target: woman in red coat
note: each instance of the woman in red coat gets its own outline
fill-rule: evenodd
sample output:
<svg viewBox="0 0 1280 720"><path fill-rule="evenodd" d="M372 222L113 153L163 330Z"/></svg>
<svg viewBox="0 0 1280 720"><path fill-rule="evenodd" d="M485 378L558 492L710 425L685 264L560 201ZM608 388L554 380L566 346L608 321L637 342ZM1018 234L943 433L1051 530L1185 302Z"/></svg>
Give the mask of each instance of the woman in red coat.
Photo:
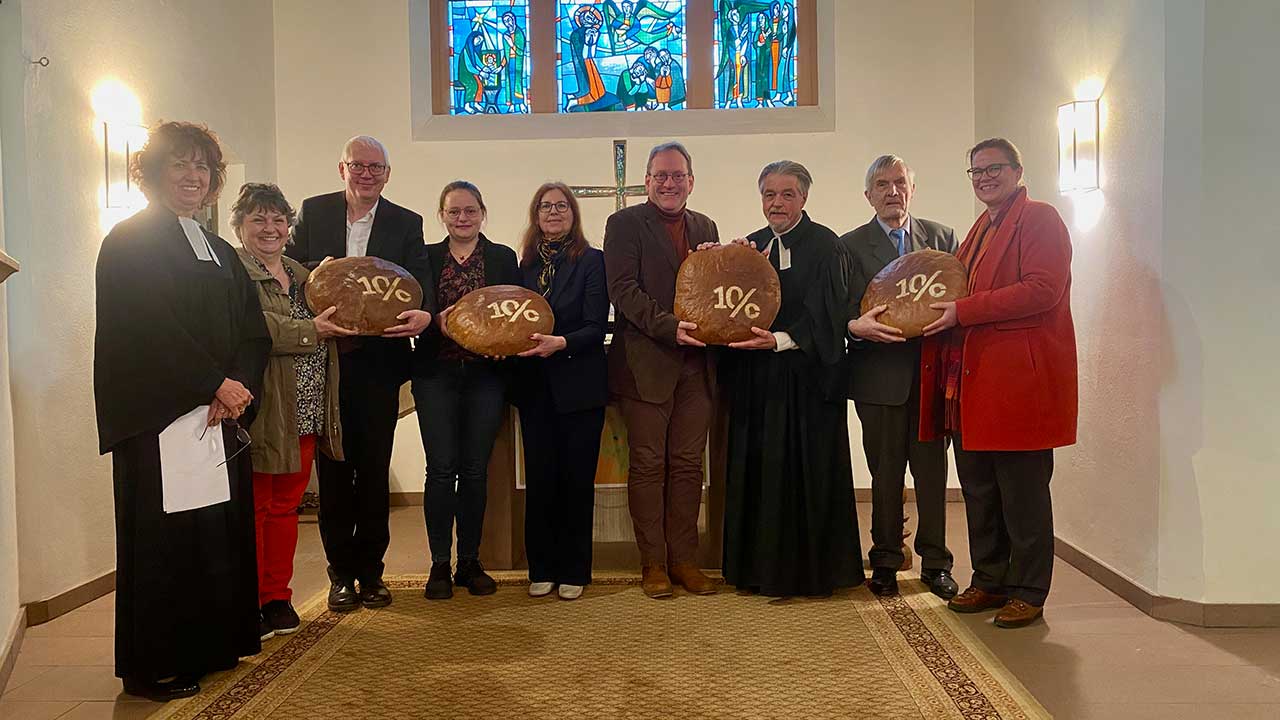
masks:
<svg viewBox="0 0 1280 720"><path fill-rule="evenodd" d="M950 601L952 611L975 612L999 608L994 624L1003 627L1022 627L1039 619L1051 583L1054 543L1050 489L1054 449L1076 441L1077 377L1075 338L1070 308L1070 236L1054 206L1027 198L1020 153L1009 141L999 138L982 141L970 151L970 173L976 197L989 207L974 224L957 254L968 270L969 294L956 302L934 304L944 315L924 330L929 337L948 331L931 343L934 352L922 354L921 433L923 441L948 432L955 441L957 470L965 499L973 572L970 588Z"/></svg>

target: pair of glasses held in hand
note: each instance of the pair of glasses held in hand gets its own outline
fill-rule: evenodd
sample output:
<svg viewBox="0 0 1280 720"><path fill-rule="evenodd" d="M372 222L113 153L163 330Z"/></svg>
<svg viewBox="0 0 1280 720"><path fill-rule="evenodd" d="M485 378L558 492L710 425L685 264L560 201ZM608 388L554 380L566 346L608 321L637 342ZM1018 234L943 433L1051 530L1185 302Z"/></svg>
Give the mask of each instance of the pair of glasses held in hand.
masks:
<svg viewBox="0 0 1280 720"><path fill-rule="evenodd" d="M234 428L236 437L242 446L215 467L218 467L228 463L251 445L251 437L245 428L240 425L236 419L227 419L220 422L224 425ZM199 439L202 441L210 426L206 426Z"/></svg>

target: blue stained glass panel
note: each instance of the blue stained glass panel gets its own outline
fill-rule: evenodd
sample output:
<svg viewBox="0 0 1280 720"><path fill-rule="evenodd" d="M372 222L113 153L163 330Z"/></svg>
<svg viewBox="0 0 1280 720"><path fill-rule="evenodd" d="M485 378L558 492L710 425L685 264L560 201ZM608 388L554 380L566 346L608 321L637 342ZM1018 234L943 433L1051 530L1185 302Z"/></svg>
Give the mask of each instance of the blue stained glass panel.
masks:
<svg viewBox="0 0 1280 720"><path fill-rule="evenodd" d="M684 108L686 100L685 0L559 0L556 20L557 54L557 75L560 93L559 112L680 110Z"/></svg>
<svg viewBox="0 0 1280 720"><path fill-rule="evenodd" d="M715 109L787 107L796 106L797 50L796 16L794 0L715 0L715 11L713 49L713 66L715 74Z"/></svg>
<svg viewBox="0 0 1280 720"><path fill-rule="evenodd" d="M526 114L530 112L529 92L531 69L528 38L529 23L528 0L450 0L448 6L450 75L452 88L450 114Z"/></svg>

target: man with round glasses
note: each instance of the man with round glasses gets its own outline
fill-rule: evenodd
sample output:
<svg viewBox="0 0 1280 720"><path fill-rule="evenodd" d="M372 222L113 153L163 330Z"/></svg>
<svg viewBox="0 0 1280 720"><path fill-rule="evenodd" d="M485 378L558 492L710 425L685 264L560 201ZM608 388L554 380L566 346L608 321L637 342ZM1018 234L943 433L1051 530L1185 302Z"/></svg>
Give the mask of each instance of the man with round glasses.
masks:
<svg viewBox="0 0 1280 720"><path fill-rule="evenodd" d="M1068 231L1054 206L1028 198L1019 151L1008 139L995 138L979 142L970 152L969 174L976 197L988 207L971 228L957 255L968 270L968 295L958 301L933 304L944 315L924 329L936 353L922 366L922 387L935 389L921 400L922 440L948 433L954 441L957 470L965 501L973 574L970 587L949 602L952 611L971 614L997 608L994 624L1007 628L1025 627L1041 617L1050 585L1055 552L1050 485L1053 468L1053 448L1075 444L1077 412L1077 364L1074 328L1070 309L1071 247Z"/></svg>
<svg viewBox="0 0 1280 720"><path fill-rule="evenodd" d="M647 203L617 211L608 219L604 239L604 252L609 293L616 311L616 327L607 357L610 394L618 398L628 434L629 452L628 498L643 569L642 588L650 598L671 596L673 581L695 595L715 593L715 585L697 568L698 520L703 484L703 457L711 417L715 362L703 343L687 334L695 325L677 320L673 313L677 270L687 255L704 243L719 243L718 229L711 219L686 207L694 183L691 156L681 143L671 141L652 148L646 167Z"/></svg>
<svg viewBox="0 0 1280 720"><path fill-rule="evenodd" d="M400 386L410 377L411 351L409 340L429 326L435 294L424 243L422 216L381 197L392 172L385 146L371 136L355 136L345 143L337 168L345 190L304 199L285 254L312 268L329 258L375 256L403 266L423 287L423 307L400 314L401 324L387 329L382 337L349 338L339 343L339 394L345 461L335 461L322 455L318 458L320 507L319 522L331 583L327 606L333 611L349 611L361 607L383 607L391 603L391 595L382 580L384 555L389 543L389 469L398 414Z"/></svg>

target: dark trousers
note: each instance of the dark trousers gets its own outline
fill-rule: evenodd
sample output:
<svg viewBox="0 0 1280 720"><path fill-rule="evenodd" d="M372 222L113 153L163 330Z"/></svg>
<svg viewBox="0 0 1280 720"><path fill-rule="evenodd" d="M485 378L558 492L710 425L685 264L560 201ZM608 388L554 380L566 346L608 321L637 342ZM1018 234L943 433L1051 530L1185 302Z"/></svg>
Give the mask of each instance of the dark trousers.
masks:
<svg viewBox="0 0 1280 720"><path fill-rule="evenodd" d="M914 544L923 570L951 570L954 557L945 544L947 467L944 441L919 442L919 383L914 381L907 402L899 407L856 402L855 408L861 424L864 453L872 475L872 548L868 555L872 568L899 568L903 565L902 536L904 521L903 499L905 472L909 464L915 484L918 521Z"/></svg>
<svg viewBox="0 0 1280 720"><path fill-rule="evenodd" d="M972 585L987 592L1012 596L1035 606L1043 606L1049 591L1054 559L1054 539L1050 484L1053 468L1053 450L1017 451L965 451L960 437L956 441L956 464L965 502L973 572Z"/></svg>
<svg viewBox="0 0 1280 720"><path fill-rule="evenodd" d="M587 585L591 580L594 484L605 412L603 407L561 414L555 411L549 393L543 387L520 411L524 451L526 492L525 539L530 581L578 585Z"/></svg>
<svg viewBox="0 0 1280 720"><path fill-rule="evenodd" d="M329 577L335 582L349 583L354 580L374 582L381 578L384 568L383 559L390 540L388 523L389 501L389 469L399 405L399 383L370 361L369 349L357 349L340 356L339 406L343 432L344 461L332 460L322 453L318 454L319 493L320 497L319 528L329 567Z"/></svg>
<svg viewBox="0 0 1280 720"><path fill-rule="evenodd" d="M440 361L428 374L413 377L413 390L427 464L424 498L424 512L428 538L433 563L450 562L455 520L457 525L458 559L478 559L486 503L487 469L494 443L504 415L505 401L505 379L490 361Z"/></svg>
<svg viewBox="0 0 1280 720"><path fill-rule="evenodd" d="M712 407L712 401L706 378L705 359L699 352L688 352L672 397L661 404L621 398L620 406L628 434L629 456L628 501L643 564L664 565L696 562L698 538L697 525L704 475L703 464Z"/></svg>

